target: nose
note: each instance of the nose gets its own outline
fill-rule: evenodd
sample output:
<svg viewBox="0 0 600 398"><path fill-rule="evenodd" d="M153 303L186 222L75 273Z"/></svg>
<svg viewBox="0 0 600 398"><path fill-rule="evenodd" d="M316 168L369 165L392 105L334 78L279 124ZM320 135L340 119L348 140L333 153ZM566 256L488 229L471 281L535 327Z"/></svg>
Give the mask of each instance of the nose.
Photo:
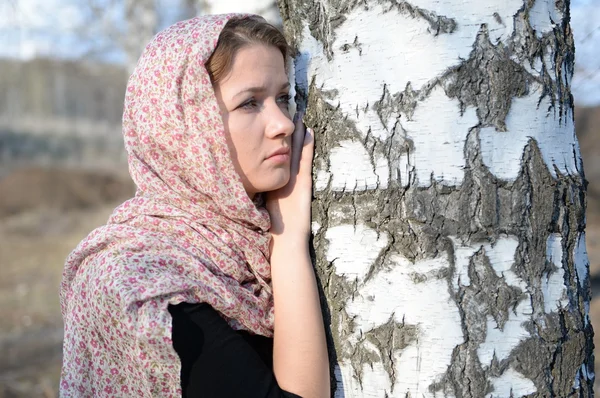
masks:
<svg viewBox="0 0 600 398"><path fill-rule="evenodd" d="M269 111L265 113L266 119L266 128L265 133L268 138L284 138L290 136L294 132L295 126L289 116L287 110L284 111L276 102L268 106Z"/></svg>

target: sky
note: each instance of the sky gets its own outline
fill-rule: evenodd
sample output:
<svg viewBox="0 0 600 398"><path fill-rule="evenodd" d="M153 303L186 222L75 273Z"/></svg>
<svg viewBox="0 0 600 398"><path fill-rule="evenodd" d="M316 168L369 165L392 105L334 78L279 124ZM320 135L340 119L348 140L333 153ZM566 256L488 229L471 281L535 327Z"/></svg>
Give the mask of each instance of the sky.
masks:
<svg viewBox="0 0 600 398"><path fill-rule="evenodd" d="M79 59L83 56L90 58L99 58L117 63L124 62L124 56L103 33L108 26L119 26L122 19L120 7L110 7L109 4L119 2L114 0L0 0L0 57L30 59L39 56L50 56ZM583 105L600 105L600 16L600 0L571 0L571 21L576 47L576 69L572 84L572 90L576 103ZM181 18L177 13L179 0L157 0L160 8L160 26L165 27ZM98 18L86 4L95 4L102 12L104 18Z"/></svg>

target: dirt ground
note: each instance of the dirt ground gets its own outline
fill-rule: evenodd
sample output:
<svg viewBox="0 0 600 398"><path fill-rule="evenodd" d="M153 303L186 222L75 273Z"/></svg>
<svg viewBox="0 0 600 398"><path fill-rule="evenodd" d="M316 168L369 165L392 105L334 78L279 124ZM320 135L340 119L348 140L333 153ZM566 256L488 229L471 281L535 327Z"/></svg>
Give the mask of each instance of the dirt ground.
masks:
<svg viewBox="0 0 600 398"><path fill-rule="evenodd" d="M56 397L60 370L62 327L58 294L63 262L70 251L94 228L104 223L115 206L133 193L133 185L128 179L80 170L48 169L31 167L15 170L0 177L0 398L17 398ZM591 301L591 316L595 330L600 330L600 127L600 109L579 109L576 113L578 132L588 181L587 244L593 284L593 293L598 296ZM596 346L600 346L600 339L596 336Z"/></svg>
<svg viewBox="0 0 600 398"><path fill-rule="evenodd" d="M0 180L0 258L2 276L0 280L0 385L0 398L17 397L56 397L60 371L62 325L58 295L62 266L67 255L92 229L104 223L115 206L133 193L133 183L121 178L89 172L62 170L45 170L37 168L29 168L15 171Z"/></svg>

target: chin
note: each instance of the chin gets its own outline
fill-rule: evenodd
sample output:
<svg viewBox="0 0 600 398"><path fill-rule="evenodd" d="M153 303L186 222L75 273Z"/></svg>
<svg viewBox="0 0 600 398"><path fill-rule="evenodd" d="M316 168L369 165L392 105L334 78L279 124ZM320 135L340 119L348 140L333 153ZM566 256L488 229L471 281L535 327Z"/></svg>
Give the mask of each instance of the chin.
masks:
<svg viewBox="0 0 600 398"><path fill-rule="evenodd" d="M285 173L277 176L274 176L268 180L262 180L260 186L261 189L257 192L267 192L276 190L282 188L289 182L290 176L289 170Z"/></svg>

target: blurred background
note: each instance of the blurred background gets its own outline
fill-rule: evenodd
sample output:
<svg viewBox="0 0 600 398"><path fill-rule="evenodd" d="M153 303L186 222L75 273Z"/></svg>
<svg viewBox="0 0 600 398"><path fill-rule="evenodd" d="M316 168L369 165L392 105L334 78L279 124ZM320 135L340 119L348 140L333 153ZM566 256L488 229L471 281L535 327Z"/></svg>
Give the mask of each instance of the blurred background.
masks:
<svg viewBox="0 0 600 398"><path fill-rule="evenodd" d="M144 46L156 32L173 23L199 14L237 11L260 13L273 23L280 24L277 9L271 0L0 0L0 397L56 397L60 371L62 328L58 292L64 260L68 254L92 229L103 224L114 207L133 194L134 188L128 176L120 126L125 88L128 76ZM600 330L600 274L600 0L571 0L571 21L576 43L576 67L572 87L576 105L576 126L588 181L587 244L591 270L593 295L591 315L595 330Z"/></svg>

